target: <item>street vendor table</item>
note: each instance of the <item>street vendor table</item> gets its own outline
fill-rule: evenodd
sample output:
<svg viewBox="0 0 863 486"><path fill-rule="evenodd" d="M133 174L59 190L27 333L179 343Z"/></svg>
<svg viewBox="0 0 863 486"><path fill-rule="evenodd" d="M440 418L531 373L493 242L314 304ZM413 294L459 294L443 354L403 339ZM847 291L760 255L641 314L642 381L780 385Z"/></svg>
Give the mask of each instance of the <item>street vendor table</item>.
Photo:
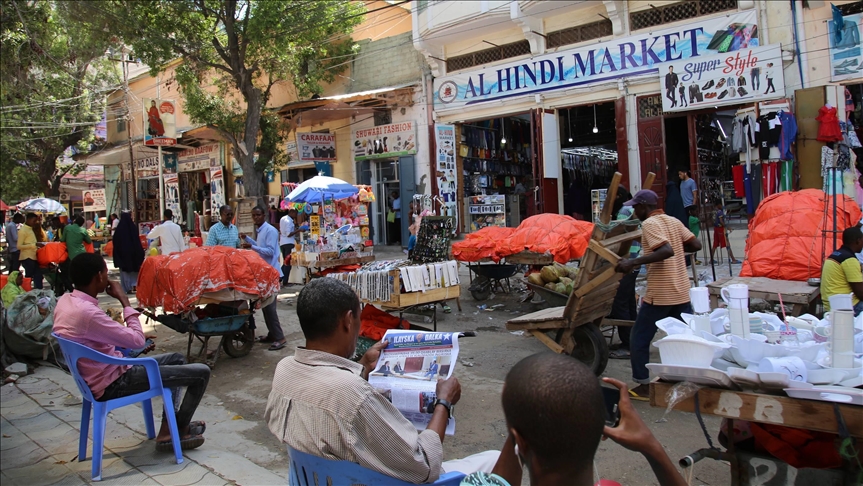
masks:
<svg viewBox="0 0 863 486"><path fill-rule="evenodd" d="M720 292L723 287L734 284L746 284L749 288L749 297L765 300L771 302L778 303L780 293L783 303L793 305L791 315L798 316L807 312L814 314L816 301L820 295L820 287L813 287L804 282L771 279L763 277L728 277L708 284L712 308L717 308L721 299Z"/></svg>
<svg viewBox="0 0 863 486"><path fill-rule="evenodd" d="M305 283L309 282L314 274L326 269L349 265L361 265L375 260L375 255L368 255L366 256L318 261L314 261L306 263L307 272L305 279Z"/></svg>
<svg viewBox="0 0 863 486"><path fill-rule="evenodd" d="M398 312L400 320L405 313L417 314L432 317L433 325L433 331L437 331L436 326L437 322L436 317L437 305L456 298L459 312L461 309L459 298L460 294L460 285L454 285L454 286L414 292L402 292L398 289L390 296L390 300L385 302L362 300L362 304L371 304L380 306L384 311L391 312ZM431 306L431 309L427 311L421 311L427 306Z"/></svg>

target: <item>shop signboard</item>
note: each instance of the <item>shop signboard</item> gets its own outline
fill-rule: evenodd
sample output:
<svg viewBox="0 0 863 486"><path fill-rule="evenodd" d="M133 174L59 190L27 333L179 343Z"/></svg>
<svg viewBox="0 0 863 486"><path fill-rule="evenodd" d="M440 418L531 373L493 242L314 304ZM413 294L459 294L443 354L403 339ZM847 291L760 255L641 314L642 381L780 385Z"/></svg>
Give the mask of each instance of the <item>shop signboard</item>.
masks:
<svg viewBox="0 0 863 486"><path fill-rule="evenodd" d="M213 208L219 208L226 204L223 171L220 166L210 166L210 191L211 203Z"/></svg>
<svg viewBox="0 0 863 486"><path fill-rule="evenodd" d="M786 97L782 64L782 52L779 43L763 47L742 49L732 52L667 63L658 64L662 95L663 111L666 113L753 102Z"/></svg>
<svg viewBox="0 0 863 486"><path fill-rule="evenodd" d="M135 160L136 174L137 179L147 179L159 177L159 167L158 162L159 160L157 155L153 155L153 156Z"/></svg>
<svg viewBox="0 0 863 486"><path fill-rule="evenodd" d="M416 154L417 150L416 135L416 127L414 121L408 121L397 123L377 126L372 128L354 130L352 140L355 161L395 157Z"/></svg>
<svg viewBox="0 0 863 486"><path fill-rule="evenodd" d="M455 132L455 125L435 124L436 146L436 174L438 193L443 202L442 216L454 216L458 221L457 198L459 180L457 174L455 154L456 149Z"/></svg>
<svg viewBox="0 0 863 486"><path fill-rule="evenodd" d="M863 76L863 41L860 34L863 33L863 12L846 16L836 15L837 8L833 5L834 13L833 19L827 21L829 34L829 58L831 69L831 82L839 82L853 79L860 80Z"/></svg>
<svg viewBox="0 0 863 486"><path fill-rule="evenodd" d="M570 49L563 49L523 60L505 63L438 78L434 81L434 103L436 109L451 109L514 97L585 86L622 78L656 73L658 64L729 52L760 46L756 10L751 10L692 22L682 25Z"/></svg>
<svg viewBox="0 0 863 486"><path fill-rule="evenodd" d="M468 198L468 212L470 219L470 229L472 232L488 226L498 226L502 227L506 226L505 215L505 195L480 195Z"/></svg>
<svg viewBox="0 0 863 486"><path fill-rule="evenodd" d="M83 192L83 208L84 212L89 212L106 211L106 202L105 189L91 189Z"/></svg>
<svg viewBox="0 0 863 486"><path fill-rule="evenodd" d="M144 112L143 114L145 125L144 144L148 146L167 146L176 145L176 140L177 136L175 122L175 104L173 100L165 100L159 99L143 98L142 103Z"/></svg>
<svg viewBox="0 0 863 486"><path fill-rule="evenodd" d="M221 167L220 159L221 153L219 144L210 144L187 150L179 152L177 166L179 172L188 172L208 170L212 167Z"/></svg>
<svg viewBox="0 0 863 486"><path fill-rule="evenodd" d="M336 162L336 138L335 134L325 133L307 133L297 133L298 159L302 161L329 161Z"/></svg>
<svg viewBox="0 0 863 486"><path fill-rule="evenodd" d="M164 176L165 202L165 208L171 210L174 216L173 219L176 222L182 222L182 214L180 206L179 179L178 174L168 174Z"/></svg>
<svg viewBox="0 0 863 486"><path fill-rule="evenodd" d="M300 162L298 146L296 141L288 141L286 145L286 153L288 157L288 165L290 166L291 163L296 163Z"/></svg>

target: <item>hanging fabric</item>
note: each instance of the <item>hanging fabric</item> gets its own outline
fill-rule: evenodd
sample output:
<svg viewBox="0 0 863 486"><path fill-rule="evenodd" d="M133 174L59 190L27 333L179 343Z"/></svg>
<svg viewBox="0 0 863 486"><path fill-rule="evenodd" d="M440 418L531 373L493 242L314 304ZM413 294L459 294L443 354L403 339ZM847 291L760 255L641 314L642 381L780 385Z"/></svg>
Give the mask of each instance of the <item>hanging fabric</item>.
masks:
<svg viewBox="0 0 863 486"><path fill-rule="evenodd" d="M781 192L793 190L793 160L785 160L781 162L781 171L780 176L779 191Z"/></svg>

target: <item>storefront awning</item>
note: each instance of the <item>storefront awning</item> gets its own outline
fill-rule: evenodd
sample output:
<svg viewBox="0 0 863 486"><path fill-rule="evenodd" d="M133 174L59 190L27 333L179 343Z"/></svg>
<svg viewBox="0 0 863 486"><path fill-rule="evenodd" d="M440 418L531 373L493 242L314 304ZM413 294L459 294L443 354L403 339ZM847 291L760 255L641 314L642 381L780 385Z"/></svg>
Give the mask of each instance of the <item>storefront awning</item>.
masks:
<svg viewBox="0 0 863 486"><path fill-rule="evenodd" d="M112 166L130 164L129 141L124 141L118 143L108 144L97 150L89 153L77 154L72 157L75 161L85 161L90 165ZM205 127L186 127L177 130L181 137L176 145L163 147L163 151L170 152L194 148L200 144L200 139L205 138L202 134L195 134L195 131ZM143 137L132 137L132 148L135 160L156 155L158 150L157 146L143 146ZM189 136L193 134L197 136Z"/></svg>
<svg viewBox="0 0 863 486"><path fill-rule="evenodd" d="M373 113L375 108L391 108L399 106L408 106L412 104L414 83L405 84L372 90L325 97L286 104L277 110L279 114L293 122L296 127L310 126L314 124L348 118L352 116Z"/></svg>

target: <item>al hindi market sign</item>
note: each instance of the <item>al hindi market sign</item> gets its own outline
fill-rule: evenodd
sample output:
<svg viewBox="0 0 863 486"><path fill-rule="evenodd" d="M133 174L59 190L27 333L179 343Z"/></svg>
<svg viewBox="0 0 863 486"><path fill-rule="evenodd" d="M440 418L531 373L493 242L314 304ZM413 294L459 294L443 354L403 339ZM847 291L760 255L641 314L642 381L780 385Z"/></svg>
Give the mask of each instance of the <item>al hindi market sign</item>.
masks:
<svg viewBox="0 0 863 486"><path fill-rule="evenodd" d="M578 48L561 50L522 60L438 78L434 81L435 109L450 109L526 95L583 86L628 77L658 73L658 64L724 53L761 46L756 11L752 10L698 21L680 26L612 40Z"/></svg>

